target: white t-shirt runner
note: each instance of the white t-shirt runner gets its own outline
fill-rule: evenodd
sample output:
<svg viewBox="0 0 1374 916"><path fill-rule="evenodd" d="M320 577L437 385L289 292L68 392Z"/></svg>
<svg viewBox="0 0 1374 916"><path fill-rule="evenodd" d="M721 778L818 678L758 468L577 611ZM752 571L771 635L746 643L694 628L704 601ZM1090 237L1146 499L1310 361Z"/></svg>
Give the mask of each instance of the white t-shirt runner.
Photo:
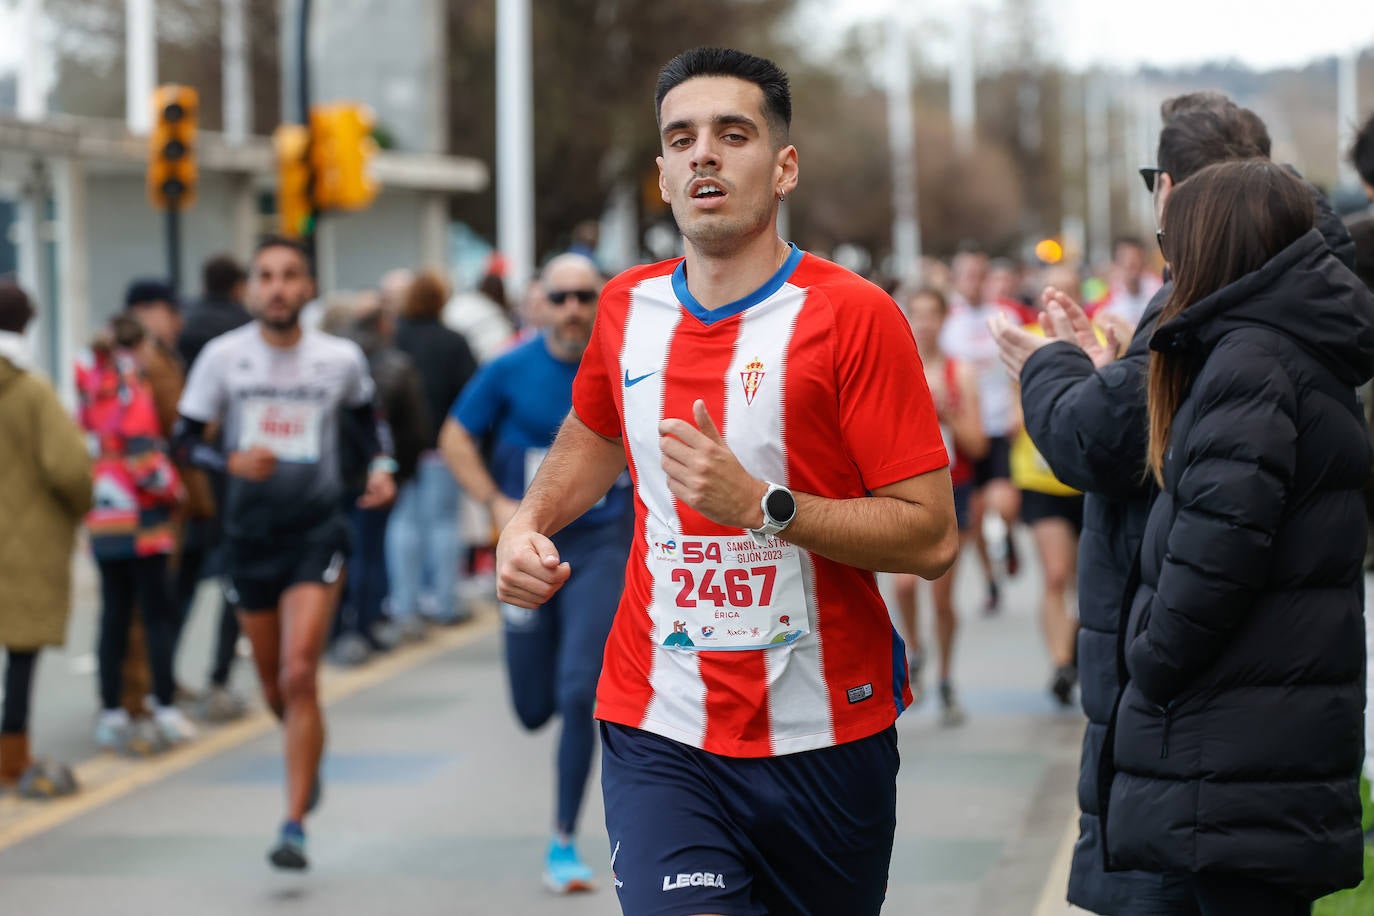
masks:
<svg viewBox="0 0 1374 916"><path fill-rule="evenodd" d="M272 477L257 483L230 477L223 517L227 535L233 540L265 540L281 534L305 530L325 522L341 511L342 485L339 455L339 410L371 403L374 389L365 355L354 342L308 329L294 347L277 348L264 341L258 323L251 323L210 341L193 366L177 410L188 419L206 423L222 421L224 449L230 453L264 445L276 455L278 463Z"/></svg>
<svg viewBox="0 0 1374 916"><path fill-rule="evenodd" d="M1007 437L1011 426L1014 397L1013 383L1000 360L998 347L987 322L996 314L1005 314L1017 327L1023 323L1019 315L1012 309L999 303L986 302L974 307L957 296L952 296L949 313L939 339L940 348L945 355L972 367L977 381L981 417L985 433L991 437Z"/></svg>

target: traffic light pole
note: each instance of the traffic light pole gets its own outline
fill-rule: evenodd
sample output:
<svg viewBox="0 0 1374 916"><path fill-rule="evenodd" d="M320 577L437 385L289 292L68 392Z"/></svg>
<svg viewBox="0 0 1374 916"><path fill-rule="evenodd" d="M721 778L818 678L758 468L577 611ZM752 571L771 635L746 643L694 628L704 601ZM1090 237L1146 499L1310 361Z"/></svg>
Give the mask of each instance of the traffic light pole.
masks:
<svg viewBox="0 0 1374 916"><path fill-rule="evenodd" d="M181 246L180 195L176 195L169 198L166 214L166 241L168 261L168 282L174 294L179 294L179 288L181 260Z"/></svg>
<svg viewBox="0 0 1374 916"><path fill-rule="evenodd" d="M309 28L312 4L311 0L297 0L298 5L297 42L297 58L298 122L308 129L310 122L311 90L309 60ZM310 217L301 240L306 248L312 267L317 264L316 239L316 230L321 214L313 204L314 195L312 190L309 195L312 202ZM309 158L307 146L307 162Z"/></svg>

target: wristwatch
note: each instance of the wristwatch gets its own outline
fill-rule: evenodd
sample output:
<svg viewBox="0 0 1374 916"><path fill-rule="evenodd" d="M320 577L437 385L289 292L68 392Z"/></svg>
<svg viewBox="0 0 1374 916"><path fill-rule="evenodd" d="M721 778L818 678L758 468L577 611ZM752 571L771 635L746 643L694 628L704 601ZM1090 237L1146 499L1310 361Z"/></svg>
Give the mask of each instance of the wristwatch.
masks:
<svg viewBox="0 0 1374 916"><path fill-rule="evenodd" d="M796 513L796 502L794 496L787 487L767 481L767 489L761 500L761 506L764 517L764 523L759 529L749 529L749 533L760 546L766 546L768 537L780 533L792 522Z"/></svg>

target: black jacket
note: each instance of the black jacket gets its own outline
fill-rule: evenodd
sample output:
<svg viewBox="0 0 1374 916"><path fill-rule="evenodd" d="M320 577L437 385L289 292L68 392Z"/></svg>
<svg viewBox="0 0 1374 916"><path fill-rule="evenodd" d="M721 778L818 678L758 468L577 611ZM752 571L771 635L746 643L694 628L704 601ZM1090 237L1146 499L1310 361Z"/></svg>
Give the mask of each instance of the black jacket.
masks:
<svg viewBox="0 0 1374 916"><path fill-rule="evenodd" d="M1124 916L1133 912L1160 912L1189 899L1162 875L1139 872L1104 873L1097 786L1098 759L1118 692L1116 653L1119 614L1130 568L1139 546L1154 489L1144 472L1148 421L1145 390L1149 337L1172 287L1167 283L1149 304L1125 355L1098 371L1080 347L1055 342L1033 353L1021 372L1022 404L1027 432L1059 480L1085 493L1083 525L1079 542L1077 663L1080 676L1081 702L1088 721L1084 735L1079 784L1080 835L1075 847L1068 890L1068 901L1091 912Z"/></svg>
<svg viewBox="0 0 1374 916"><path fill-rule="evenodd" d="M1167 872L1237 873L1314 897L1361 882L1363 852L1357 779L1363 752L1364 671L1363 576L1365 529L1361 489L1370 469L1371 450L1353 388L1374 375L1374 297L1332 253L1319 231L1312 230L1258 270L1188 308L1153 334L1151 348L1189 358L1193 365L1190 388L1174 419L1164 465L1164 486L1149 515L1140 553L1138 581L1120 642L1126 677L1102 762L1103 814L1109 865Z"/></svg>
<svg viewBox="0 0 1374 916"><path fill-rule="evenodd" d="M435 448L439 430L461 391L476 371L477 363L467 340L460 334L446 327L437 320L423 321L403 319L398 320L394 343L396 347L410 356L419 372L422 382L433 428L427 448Z"/></svg>
<svg viewBox="0 0 1374 916"><path fill-rule="evenodd" d="M420 455L433 435L420 377L411 359L404 353L369 332L351 330L347 336L358 344L368 359L370 373L376 388L375 402L385 422L398 468L395 477L397 484L404 484L415 477ZM368 466L373 455L363 445L368 439L369 428L354 414L345 411L341 416L340 430L343 443L341 454L342 473L349 499L365 484Z"/></svg>
<svg viewBox="0 0 1374 916"><path fill-rule="evenodd" d="M177 349L188 371L201 350L209 341L222 334L248 323L252 320L244 305L232 300L217 300L208 298L195 303L187 309L182 330L177 341Z"/></svg>
<svg viewBox="0 0 1374 916"><path fill-rule="evenodd" d="M1151 332L1172 287L1168 283L1150 303L1124 357L1097 371L1081 349L1066 343L1051 343L1030 356L1021 375L1022 403L1026 428L1037 448L1061 481L1085 492L1083 527L1079 544L1078 606L1080 623L1077 652L1081 700L1088 722L1084 737L1079 781L1080 833L1074 852L1067 895L1070 902L1089 911L1124 916L1137 912L1158 912L1178 897L1177 882L1147 872L1104 871L1105 854L1099 821L1098 776L1100 752L1119 690L1116 651L1120 612L1128 576L1140 543L1154 490L1145 470L1148 419L1145 390ZM1317 223L1328 246L1346 265L1353 265L1354 244L1325 199L1316 191Z"/></svg>

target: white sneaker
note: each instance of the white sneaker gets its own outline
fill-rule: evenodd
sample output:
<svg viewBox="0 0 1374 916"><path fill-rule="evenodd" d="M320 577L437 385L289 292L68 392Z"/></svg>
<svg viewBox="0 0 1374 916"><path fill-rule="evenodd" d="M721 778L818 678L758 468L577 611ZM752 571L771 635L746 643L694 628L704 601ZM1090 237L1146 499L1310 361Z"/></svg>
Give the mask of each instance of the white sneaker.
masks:
<svg viewBox="0 0 1374 916"><path fill-rule="evenodd" d="M111 710L101 711L95 730L95 742L101 750L121 752L126 748L131 732L131 720L126 710L122 708Z"/></svg>
<svg viewBox="0 0 1374 916"><path fill-rule="evenodd" d="M197 734L197 729L181 710L175 706L158 706L154 713L154 721L159 735L170 745L176 745L194 739Z"/></svg>

